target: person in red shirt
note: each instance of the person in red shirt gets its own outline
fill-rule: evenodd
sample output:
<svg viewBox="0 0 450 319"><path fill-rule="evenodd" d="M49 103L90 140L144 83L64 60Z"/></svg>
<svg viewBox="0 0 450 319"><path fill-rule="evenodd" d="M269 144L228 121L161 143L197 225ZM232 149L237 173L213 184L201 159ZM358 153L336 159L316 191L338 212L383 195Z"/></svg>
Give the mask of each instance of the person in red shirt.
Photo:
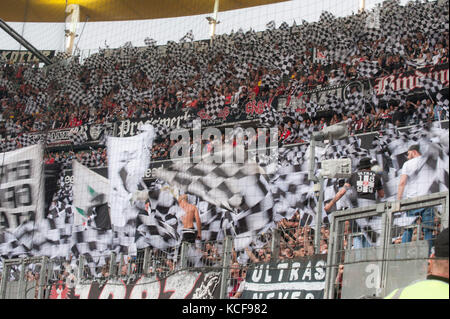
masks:
<svg viewBox="0 0 450 319"><path fill-rule="evenodd" d="M228 294L229 298L234 299L237 292L239 288L241 283L241 282L245 279L241 277L239 263L235 262L234 262L231 267L230 274L230 279L229 283Z"/></svg>
<svg viewBox="0 0 450 319"><path fill-rule="evenodd" d="M279 141L284 140L286 140L291 134L289 123L291 123L292 122L288 122L288 125L285 127L282 123L280 126L280 136Z"/></svg>
<svg viewBox="0 0 450 319"><path fill-rule="evenodd" d="M21 79L23 76L23 66L20 66L16 75L16 77L17 79Z"/></svg>
<svg viewBox="0 0 450 319"><path fill-rule="evenodd" d="M257 83L253 82L251 84L252 90L255 94L256 97L259 94L260 90L260 88Z"/></svg>
<svg viewBox="0 0 450 319"><path fill-rule="evenodd" d="M73 115L69 123L69 127L76 127L82 125L82 121L77 118L76 115Z"/></svg>
<svg viewBox="0 0 450 319"><path fill-rule="evenodd" d="M54 157L51 155L50 154L49 158L46 159L45 164L53 164L55 161Z"/></svg>

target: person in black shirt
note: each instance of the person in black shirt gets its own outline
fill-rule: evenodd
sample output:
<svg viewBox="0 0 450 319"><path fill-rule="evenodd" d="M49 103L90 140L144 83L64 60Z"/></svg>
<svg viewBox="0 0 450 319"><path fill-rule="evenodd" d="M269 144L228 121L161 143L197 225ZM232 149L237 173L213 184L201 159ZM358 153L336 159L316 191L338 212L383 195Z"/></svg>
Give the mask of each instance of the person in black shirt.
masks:
<svg viewBox="0 0 450 319"><path fill-rule="evenodd" d="M355 190L359 207L376 204L376 195L377 193L379 198L384 197L384 192L381 180L379 176L375 172L371 171L371 159L366 157L360 160L358 167L358 171L352 174L350 178L346 182L343 187L329 203L325 206L325 210L329 211L335 204L351 187Z"/></svg>
<svg viewBox="0 0 450 319"><path fill-rule="evenodd" d="M404 109L403 106L395 106L394 111L392 118L392 122L395 126L399 127L404 125L406 120L406 114Z"/></svg>
<svg viewBox="0 0 450 319"><path fill-rule="evenodd" d="M356 198L353 198L352 204L357 207L371 206L377 203L377 198L384 198L384 191L380 176L371 170L371 159L367 157L360 159L357 172L353 173L344 185L330 202L326 204L324 208L327 212L331 210L335 203L341 199L345 195L348 190L352 190ZM352 227L363 231L370 236L375 235L375 232L370 232L367 228L368 223L363 219L358 219ZM365 237L363 237L357 242L355 237L354 248L366 247L370 246ZM371 238L372 243L376 241L374 238Z"/></svg>

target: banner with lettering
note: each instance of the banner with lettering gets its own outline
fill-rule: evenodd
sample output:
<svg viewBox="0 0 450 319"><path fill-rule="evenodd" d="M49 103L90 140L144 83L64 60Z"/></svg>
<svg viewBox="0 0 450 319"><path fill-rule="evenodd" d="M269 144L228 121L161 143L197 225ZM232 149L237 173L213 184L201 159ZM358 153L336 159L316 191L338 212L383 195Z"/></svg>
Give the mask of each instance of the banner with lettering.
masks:
<svg viewBox="0 0 450 319"><path fill-rule="evenodd" d="M218 299L220 291L220 272L181 271L166 277L155 276L151 277L144 276L140 277L136 280L125 282L119 279L109 280L103 283L96 281L89 283L81 283L71 287L61 281L51 286L50 299Z"/></svg>
<svg viewBox="0 0 450 319"><path fill-rule="evenodd" d="M72 135L73 128L67 128L63 129L48 130L50 131L43 133L33 132L28 134L29 144L36 143L40 140L46 139L46 146L49 147L67 145L72 144L71 133Z"/></svg>
<svg viewBox="0 0 450 319"><path fill-rule="evenodd" d="M315 111L320 114L320 112L326 112L336 107L341 107L341 103L334 104L330 103L330 99L334 98L338 101L345 101L352 97L352 91L355 89L363 94L367 101L371 101L375 95L381 105L387 102L382 98L389 94L392 95L401 92L407 95L401 98L409 98L413 100L419 98L429 98L430 94L434 98L435 92L426 92L421 79L428 78L433 79L442 84L443 91L441 93L448 96L449 76L449 65L447 63L433 66L429 66L397 74L391 74L386 76L369 79L353 80L337 85L321 87L319 86L311 90L297 91L295 95L288 96L285 103L280 99L280 108L287 106L297 109L301 113L305 113L307 106L307 101L316 105Z"/></svg>
<svg viewBox="0 0 450 319"><path fill-rule="evenodd" d="M86 124L71 128L56 129L43 132L29 132L21 134L16 138L17 142L22 146L28 146L37 144L40 141L45 141L47 147L56 147L72 145L80 145L82 144L95 145L99 144L104 145L107 136L112 135L113 123L106 123L104 124Z"/></svg>
<svg viewBox="0 0 450 319"><path fill-rule="evenodd" d="M433 66L429 66L398 74L391 74L387 76L376 78L372 84L377 96L381 96L386 94L389 87L395 92L398 91L406 91L409 93L424 93L425 89L421 80L425 78L430 78L436 80L448 89L449 83L449 63L444 64L440 64Z"/></svg>
<svg viewBox="0 0 450 319"><path fill-rule="evenodd" d="M205 127L217 125L224 125L226 124L231 125L236 122L251 121L257 121L264 112L269 109L278 109L278 97L257 97L253 99L246 99L239 102L238 106L233 107L228 104L217 109L214 116L211 116L204 108L197 112L197 116L201 119L201 125Z"/></svg>
<svg viewBox="0 0 450 319"><path fill-rule="evenodd" d="M0 50L0 55L7 61L14 63L27 63L40 62L40 59L30 51L24 50ZM50 59L52 59L55 55L55 50L41 50L40 52L45 56Z"/></svg>
<svg viewBox="0 0 450 319"><path fill-rule="evenodd" d="M251 265L248 269L242 299L323 299L325 286L326 259L326 255L317 255L309 257L302 257L286 261L276 261L268 263L259 263Z"/></svg>
<svg viewBox="0 0 450 319"><path fill-rule="evenodd" d="M38 221L43 218L44 200L43 154L43 149L41 144L35 145L4 153L0 153L0 229L11 231L21 224L27 221L32 220Z"/></svg>
<svg viewBox="0 0 450 319"><path fill-rule="evenodd" d="M190 109L183 110L169 110L164 114L147 118L137 119L127 119L118 122L116 137L128 137L133 136L139 134L139 128L143 125L151 125L155 126L160 124L171 129L176 129L183 128L185 124L191 120L192 113Z"/></svg>

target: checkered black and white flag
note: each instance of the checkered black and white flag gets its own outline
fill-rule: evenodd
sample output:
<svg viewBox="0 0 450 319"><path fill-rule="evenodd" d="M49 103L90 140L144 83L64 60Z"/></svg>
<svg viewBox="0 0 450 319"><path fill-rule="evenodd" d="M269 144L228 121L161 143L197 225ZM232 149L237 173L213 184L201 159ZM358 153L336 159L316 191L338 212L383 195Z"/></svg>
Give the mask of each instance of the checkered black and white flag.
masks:
<svg viewBox="0 0 450 319"><path fill-rule="evenodd" d="M428 94L432 94L434 95L443 90L443 86L442 82L436 79L431 78L427 77L422 77L424 78L420 78L419 82L428 93Z"/></svg>
<svg viewBox="0 0 450 319"><path fill-rule="evenodd" d="M276 26L275 21L273 20L269 22L266 24L266 29L269 30L274 30Z"/></svg>
<svg viewBox="0 0 450 319"><path fill-rule="evenodd" d="M238 208L242 208L246 206L251 207L255 204L255 197L257 199L262 190L257 186L261 183L260 178L264 172L256 163L231 163L229 156L232 156L235 150L226 148L228 153L223 151L215 154L208 153L204 155L199 163L187 163L183 161L177 161L172 164L169 169L161 169L156 172L156 177L162 180L186 193L195 195L212 204L228 210L233 211ZM215 158L223 158L228 160L219 164L215 163Z"/></svg>
<svg viewBox="0 0 450 319"><path fill-rule="evenodd" d="M179 221L184 212L176 203L176 199L172 190L169 187L165 186L158 189L154 189L149 192L149 209L141 212L138 216L138 223L136 237L136 245L138 249L150 246L155 248L164 250L170 247L174 247L180 244L180 236L182 225Z"/></svg>
<svg viewBox="0 0 450 319"><path fill-rule="evenodd" d="M204 110L209 119L215 119L222 112L225 105L225 98L224 96L217 93L214 93L214 94L206 103Z"/></svg>
<svg viewBox="0 0 450 319"><path fill-rule="evenodd" d="M375 76L380 70L378 66L378 62L376 61L363 61L358 64L357 71L360 76L364 78L371 78Z"/></svg>
<svg viewBox="0 0 450 319"><path fill-rule="evenodd" d="M282 121L282 117L279 113L278 111L273 108L266 108L263 113L259 116L259 119L260 125L267 127L275 127L279 125Z"/></svg>
<svg viewBox="0 0 450 319"><path fill-rule="evenodd" d="M193 41L194 39L193 31L191 29L189 32L180 39L180 43L183 43L189 41Z"/></svg>
<svg viewBox="0 0 450 319"><path fill-rule="evenodd" d="M334 19L335 18L333 14L327 11L323 11L320 16L319 21L325 23L332 23L332 22Z"/></svg>

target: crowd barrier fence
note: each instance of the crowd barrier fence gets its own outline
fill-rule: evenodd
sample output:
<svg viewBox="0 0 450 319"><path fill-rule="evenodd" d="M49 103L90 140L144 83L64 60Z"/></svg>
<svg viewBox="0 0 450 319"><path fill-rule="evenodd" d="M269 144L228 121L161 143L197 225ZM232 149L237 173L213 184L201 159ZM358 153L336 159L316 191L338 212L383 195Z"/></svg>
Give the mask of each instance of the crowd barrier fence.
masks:
<svg viewBox="0 0 450 319"><path fill-rule="evenodd" d="M415 198L392 202L386 202L371 206L351 209L334 213L331 217L330 239L328 247L327 270L325 297L329 299L338 298L384 297L396 288L406 286L414 281L426 278L427 260L431 251L432 241L439 232L448 227L449 205L449 192L441 192ZM354 249L348 249L348 245L352 245L352 238L360 236L357 232L349 231L348 225L356 220L373 220L378 219L378 232L381 237L371 246L360 246ZM402 212L425 208L433 209L435 217L431 225L424 225L419 222L410 223ZM402 233L414 228L418 230L418 236L409 241L403 238ZM428 240L420 236L421 231L428 228L432 233Z"/></svg>
<svg viewBox="0 0 450 319"><path fill-rule="evenodd" d="M441 192L415 198L340 211L332 213L329 228L328 253L282 260L278 259L280 252L282 231L276 229L271 232L265 246L266 252L272 256L263 262L240 264L236 263L233 239L229 235L220 241L191 244L183 242L180 246L168 251L147 248L141 251L134 257L112 254L104 256L106 261L98 272L101 276L94 276L86 265L84 255L79 258L72 277L64 277L62 287L88 286L95 282L102 284L111 282L136 285L139 278L144 278L145 283L161 283L161 278L179 277L197 271L197 281L202 274L203 281L208 271L220 274L220 283L215 285L218 299L235 299L229 294L240 275L247 271L248 289L260 289L261 283L272 289L277 289L277 278L287 281L279 283L285 289L295 289L290 292L283 291L266 294L258 290L252 294L244 294L244 298L254 298L260 296L297 298L306 294L306 298L320 298L331 299L340 298L383 297L396 288L426 277L426 268L431 246L428 240L419 235L429 229L433 232L432 239L441 230L448 227L449 205L449 192ZM57 266L60 261L42 257L9 259L3 262L0 290L0 299L37 299L60 298L63 288L55 288L56 283L61 283L61 275L64 270ZM402 212L420 208L432 208L435 216L434 222L431 228L423 223L410 222ZM357 246L358 238L364 236L362 230L351 227L355 220L372 220L372 229L365 229L366 236L372 237L371 232L379 234L370 246ZM303 274L303 279L312 272L319 282L286 282L297 276L299 271ZM418 235L407 242L400 242L401 232L411 231ZM294 291L310 286L311 292ZM262 276L266 282L253 282ZM136 295L128 292L128 297ZM31 265L34 272L29 271ZM283 269L287 270L284 276Z"/></svg>

